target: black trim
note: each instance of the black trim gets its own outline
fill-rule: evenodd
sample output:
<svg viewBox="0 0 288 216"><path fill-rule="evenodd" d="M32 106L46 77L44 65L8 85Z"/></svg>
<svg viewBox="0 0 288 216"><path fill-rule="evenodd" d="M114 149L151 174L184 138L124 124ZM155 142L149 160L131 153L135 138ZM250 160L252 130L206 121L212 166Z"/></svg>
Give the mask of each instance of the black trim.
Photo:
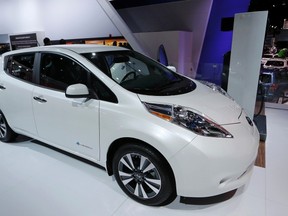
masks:
<svg viewBox="0 0 288 216"><path fill-rule="evenodd" d="M193 205L209 205L218 203L223 202L232 198L235 194L237 190L237 189L230 191L225 193L213 196L207 197L180 197L180 203L188 204Z"/></svg>
<svg viewBox="0 0 288 216"><path fill-rule="evenodd" d="M41 54L40 52L36 52L35 55L34 61L33 72L33 83L37 85L39 85L40 77L40 66L41 68L40 62L41 58Z"/></svg>
<svg viewBox="0 0 288 216"><path fill-rule="evenodd" d="M91 98L90 98L90 94L77 95L73 95L67 94L65 91L65 96L68 98L82 98L93 99Z"/></svg>
<svg viewBox="0 0 288 216"><path fill-rule="evenodd" d="M100 169L106 171L106 169L105 167L100 165L95 162L92 161L79 156L66 151L56 147L40 141L38 140L33 139L29 142L40 145L47 148L51 149L67 156L75 159L90 165Z"/></svg>

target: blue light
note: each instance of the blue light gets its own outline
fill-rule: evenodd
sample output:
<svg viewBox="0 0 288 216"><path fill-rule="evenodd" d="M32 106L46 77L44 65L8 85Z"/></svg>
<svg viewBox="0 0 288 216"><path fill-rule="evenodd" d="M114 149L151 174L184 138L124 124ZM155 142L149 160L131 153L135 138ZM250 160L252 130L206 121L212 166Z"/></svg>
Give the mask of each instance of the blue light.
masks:
<svg viewBox="0 0 288 216"><path fill-rule="evenodd" d="M232 42L233 31L221 31L221 22L222 18L234 17L235 13L247 12L251 0L233 0L235 1L227 0L214 0L213 3L210 15L206 33L198 67L197 74L196 78L209 81L217 84L221 84L221 77L223 66L223 58L226 53L231 50Z"/></svg>

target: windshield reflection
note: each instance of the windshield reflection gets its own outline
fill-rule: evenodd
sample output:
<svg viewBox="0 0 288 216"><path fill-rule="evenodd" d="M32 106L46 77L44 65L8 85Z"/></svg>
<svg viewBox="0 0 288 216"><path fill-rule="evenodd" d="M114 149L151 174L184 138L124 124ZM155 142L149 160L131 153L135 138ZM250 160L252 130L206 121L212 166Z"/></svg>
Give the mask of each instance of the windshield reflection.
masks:
<svg viewBox="0 0 288 216"><path fill-rule="evenodd" d="M88 53L82 54L104 73L124 88L134 93L150 95L175 95L187 93L193 91L196 87L195 82L172 71L155 61L139 53L130 50L128 51L116 51L110 52Z"/></svg>

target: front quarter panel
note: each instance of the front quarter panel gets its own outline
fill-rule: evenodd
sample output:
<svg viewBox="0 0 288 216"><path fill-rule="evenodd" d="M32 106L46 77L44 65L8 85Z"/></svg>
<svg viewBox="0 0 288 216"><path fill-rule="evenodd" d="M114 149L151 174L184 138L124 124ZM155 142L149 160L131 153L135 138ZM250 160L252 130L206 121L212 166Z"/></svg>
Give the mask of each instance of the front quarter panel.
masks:
<svg viewBox="0 0 288 216"><path fill-rule="evenodd" d="M133 138L144 142L150 145L156 149L167 159L173 156L177 152L194 139L196 135L187 130L157 117L149 113L136 95L130 94L130 103L127 99L123 104L120 98L121 103L117 104L101 101L100 107L100 132L101 154L100 164L105 165L106 161L106 155L110 145L112 143L116 140L123 138Z"/></svg>

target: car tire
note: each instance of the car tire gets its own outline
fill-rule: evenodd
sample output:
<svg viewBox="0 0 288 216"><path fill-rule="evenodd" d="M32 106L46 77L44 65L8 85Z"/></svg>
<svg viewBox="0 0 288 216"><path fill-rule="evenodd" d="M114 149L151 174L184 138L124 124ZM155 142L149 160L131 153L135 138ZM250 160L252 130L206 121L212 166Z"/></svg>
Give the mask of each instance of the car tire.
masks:
<svg viewBox="0 0 288 216"><path fill-rule="evenodd" d="M8 124L6 119L3 113L0 110L0 141L5 142L10 142L14 140L15 140L16 136L16 133L12 130Z"/></svg>
<svg viewBox="0 0 288 216"><path fill-rule="evenodd" d="M113 173L117 182L121 188L129 197L142 204L152 206L160 206L169 204L176 198L175 181L172 171L169 165L161 154L151 148L148 147L142 143L135 143L133 144L128 144L121 146L115 154L113 160Z"/></svg>

